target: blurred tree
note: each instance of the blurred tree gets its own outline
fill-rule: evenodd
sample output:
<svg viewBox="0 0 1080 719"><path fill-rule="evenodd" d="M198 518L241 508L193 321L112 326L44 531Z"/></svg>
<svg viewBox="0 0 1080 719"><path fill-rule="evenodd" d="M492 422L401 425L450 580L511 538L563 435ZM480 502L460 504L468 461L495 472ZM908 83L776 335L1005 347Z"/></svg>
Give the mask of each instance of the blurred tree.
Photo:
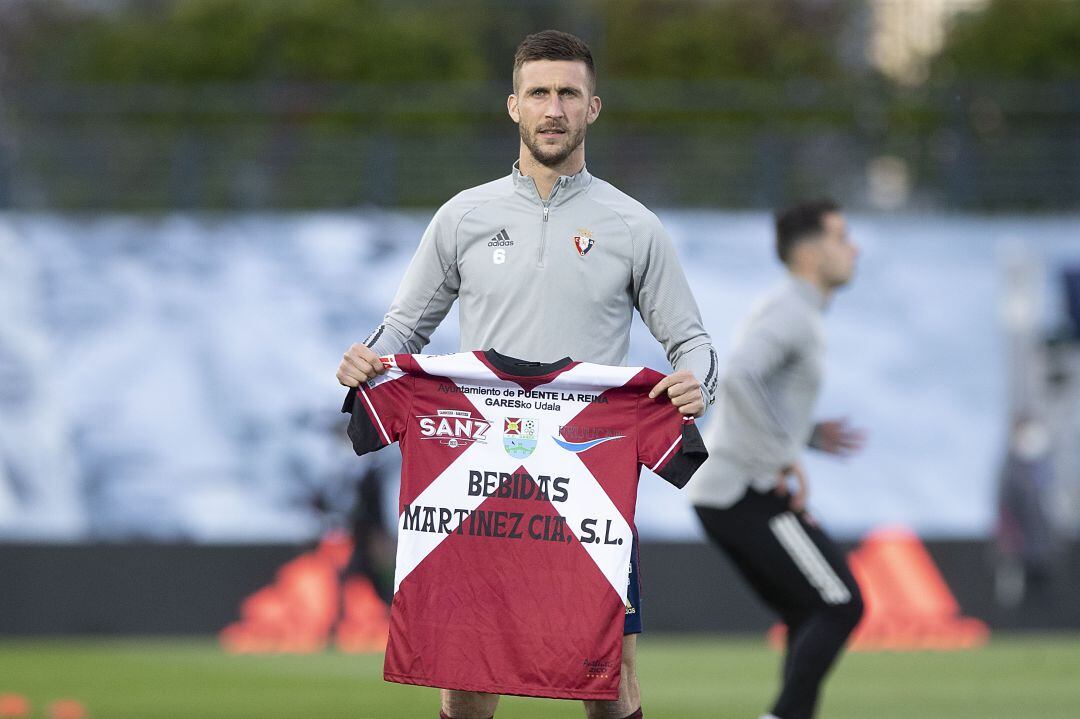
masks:
<svg viewBox="0 0 1080 719"><path fill-rule="evenodd" d="M486 79L486 70L482 50L471 36L467 12L446 12L434 4L380 2L376 0L168 0L154 3L133 3L105 12L88 12L69 5L65 14L54 13L37 27L34 40L22 44L24 79L96 83L180 83L272 81L355 82L394 82Z"/></svg>
<svg viewBox="0 0 1080 719"><path fill-rule="evenodd" d="M941 83L974 79L1073 80L1080 79L1080 3L1076 0L992 0L983 10L959 15L955 19L943 49L933 65L932 76Z"/></svg>
<svg viewBox="0 0 1080 719"><path fill-rule="evenodd" d="M1016 180L1033 198L1075 196L1076 163L1059 138L1075 137L1075 112L1062 101L1076 94L1075 83L1024 84L1011 93L984 82L973 99L954 92L964 80L1013 78L1035 80L1080 79L1080 0L991 0L984 10L956 17L928 85L904 89L875 74L864 61L875 6L866 0L456 0L0 0L0 141L0 170L34 190L19 194L77 207L121 202L133 205L345 205L361 194L378 202L435 203L460 186L502 172L514 145L503 106L514 48L525 34L550 27L569 29L587 40L595 53L608 120L593 130L592 157L614 163L628 137L657 157L681 151L707 174L731 167L731 177L756 177L742 202L767 202L814 187L823 164L858 187L869 160L879 155L906 159L919 183L934 183L967 203L999 176L1054 177L1040 186ZM713 200L695 172L681 171L661 180L642 172L659 196L698 202ZM1042 93L1037 118L1024 93L1033 88ZM1002 202L1015 202L1015 187L1000 183ZM453 175L427 171L428 164L454 167ZM792 147L805 147L804 159L793 159ZM846 168L833 168L834 157L848 158Z"/></svg>
<svg viewBox="0 0 1080 719"><path fill-rule="evenodd" d="M839 76L842 71L838 50L838 40L848 17L849 4L845 2L809 2L805 0L609 0L600 4L606 30L604 46L607 71L613 76L633 78L696 79L736 78L784 79L809 77L823 79Z"/></svg>
<svg viewBox="0 0 1080 719"><path fill-rule="evenodd" d="M584 0L576 2L524 2L512 4L471 0L451 6L415 0L304 0L163 0L121 3L89 9L70 1L20 0L39 20L29 33L24 26L19 44L8 51L21 59L19 79L95 83L187 83L297 80L320 82L410 82L507 79L513 50L522 35L549 27L567 27L591 41L605 78L674 78L678 79L836 77L844 71L838 60L837 40L851 14L849 0Z"/></svg>
<svg viewBox="0 0 1080 719"><path fill-rule="evenodd" d="M61 45L51 54L45 52L41 38L53 34L57 28L74 26L75 22L73 9L61 2L48 3L37 0L8 0L0 3L0 85L21 82L43 74L44 66L50 58L63 55L65 46Z"/></svg>

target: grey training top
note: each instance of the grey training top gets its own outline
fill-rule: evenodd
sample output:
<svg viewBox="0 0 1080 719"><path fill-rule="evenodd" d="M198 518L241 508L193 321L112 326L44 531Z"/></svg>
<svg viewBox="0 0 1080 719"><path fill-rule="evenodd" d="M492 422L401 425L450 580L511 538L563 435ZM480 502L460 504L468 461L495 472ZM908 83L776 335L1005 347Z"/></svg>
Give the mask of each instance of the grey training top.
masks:
<svg viewBox="0 0 1080 719"><path fill-rule="evenodd" d="M780 468L795 462L811 438L814 426L811 416L822 380L825 343L822 317L825 301L821 292L801 279L789 277L781 286L768 293L749 315L738 337L718 393L717 406L702 434L710 456L686 487L693 505L726 508L738 501L750 487L763 492L775 488Z"/></svg>
<svg viewBox="0 0 1080 719"><path fill-rule="evenodd" d="M559 177L547 202L542 201L532 178L522 175L515 165L511 175L461 192L438 210L424 234L385 319L364 342L379 355L420 352L455 300L459 299L460 351L492 348L505 355L545 363L569 356L578 361L621 366L627 362L632 311L636 307L655 338L662 344L674 369L691 371L701 384L707 404L712 402L718 377L716 354L669 238L657 217L638 202L583 169L576 175Z"/></svg>

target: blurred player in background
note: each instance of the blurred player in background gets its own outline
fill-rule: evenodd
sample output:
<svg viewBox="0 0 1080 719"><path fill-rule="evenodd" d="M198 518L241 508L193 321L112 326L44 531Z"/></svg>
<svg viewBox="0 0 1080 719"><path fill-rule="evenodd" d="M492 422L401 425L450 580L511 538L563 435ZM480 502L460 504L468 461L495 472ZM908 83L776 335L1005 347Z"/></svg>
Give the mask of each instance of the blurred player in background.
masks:
<svg viewBox="0 0 1080 719"><path fill-rule="evenodd" d="M998 480L997 564L995 570L995 590L998 602L1007 608L1015 607L1030 599L1038 604L1046 601L1057 548L1057 540L1048 512L1054 480L1054 467L1050 433L1044 421L1032 414L1023 413L1015 420L1010 435L1009 447Z"/></svg>
<svg viewBox="0 0 1080 719"><path fill-rule="evenodd" d="M460 350L492 349L531 362L550 362L566 356L581 361L612 365L626 364L633 308L664 347L675 372L656 385L650 396L666 393L683 415L700 416L711 399L717 381L715 352L669 238L655 214L608 183L590 175L585 168L585 133L601 112L591 51L579 38L554 30L527 36L516 52L508 112L520 131L519 157L511 175L460 193L439 209L424 235L383 323L361 344L354 344L346 353L336 376L344 386L354 387L385 371L378 356L421 351L452 305L459 298ZM636 719L643 716L636 677L636 634L642 630L635 551L633 555L618 701L585 701L589 719ZM499 696L474 692L442 690L442 719L487 719L494 715Z"/></svg>
<svg viewBox="0 0 1080 719"><path fill-rule="evenodd" d="M848 237L845 218L833 202L821 201L795 206L776 218L776 246L789 277L758 304L744 325L724 374L714 415L703 433L710 457L687 487L696 511L708 536L727 554L761 598L782 617L787 626L787 651L783 666L783 687L767 719L808 719L814 715L821 684L863 612L861 594L841 552L806 511L808 482L799 457L806 445L837 456L860 450L865 438L842 421L812 422L811 415L822 381L825 345L822 315L834 292L852 279L858 250ZM794 491L788 489L789 478L794 478Z"/></svg>
<svg viewBox="0 0 1080 719"><path fill-rule="evenodd" d="M370 581L380 599L388 605L392 602L395 547L395 538L383 516L384 490L388 483L387 462L371 461L357 483L357 495L349 519L350 534L353 540L353 550L344 571L345 578L359 577Z"/></svg>

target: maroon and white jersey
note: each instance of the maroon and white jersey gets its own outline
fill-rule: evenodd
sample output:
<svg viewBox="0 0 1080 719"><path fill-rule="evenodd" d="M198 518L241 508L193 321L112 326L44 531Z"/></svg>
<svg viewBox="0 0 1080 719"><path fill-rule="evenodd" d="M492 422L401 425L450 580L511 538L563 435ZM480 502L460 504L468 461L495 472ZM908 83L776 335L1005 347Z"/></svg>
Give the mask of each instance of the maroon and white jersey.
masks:
<svg viewBox="0 0 1080 719"><path fill-rule="evenodd" d="M647 393L664 376L648 368L607 366L563 360L547 364L524 362L489 351L444 355L398 355L383 360L389 370L349 394L343 410L352 414L348 432L358 455L400 442L403 460L399 508L396 576L384 675L389 681L471 691L563 698L617 699L639 468L644 465L681 488L708 455L692 419L683 417L664 395L651 400Z"/></svg>

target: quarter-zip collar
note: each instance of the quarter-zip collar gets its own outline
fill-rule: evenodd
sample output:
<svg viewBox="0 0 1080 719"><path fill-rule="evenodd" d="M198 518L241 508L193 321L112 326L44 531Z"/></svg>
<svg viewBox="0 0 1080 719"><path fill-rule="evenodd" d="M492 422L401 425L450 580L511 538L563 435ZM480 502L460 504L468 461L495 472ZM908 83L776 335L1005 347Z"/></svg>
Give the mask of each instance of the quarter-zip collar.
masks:
<svg viewBox="0 0 1080 719"><path fill-rule="evenodd" d="M585 166L575 175L558 177L546 203L541 199L533 178L523 175L519 168L519 161L513 163L512 176L516 192L538 206L555 207L564 204L577 195L587 190L593 179Z"/></svg>

